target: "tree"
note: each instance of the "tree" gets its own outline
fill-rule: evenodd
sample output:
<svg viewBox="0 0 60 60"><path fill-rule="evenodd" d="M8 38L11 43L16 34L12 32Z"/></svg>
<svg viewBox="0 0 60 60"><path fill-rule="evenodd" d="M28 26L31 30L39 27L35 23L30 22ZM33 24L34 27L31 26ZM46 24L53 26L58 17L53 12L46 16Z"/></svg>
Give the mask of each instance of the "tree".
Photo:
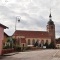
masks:
<svg viewBox="0 0 60 60"><path fill-rule="evenodd" d="M53 48L54 50L55 47L53 42L52 41L49 45L49 48Z"/></svg>
<svg viewBox="0 0 60 60"><path fill-rule="evenodd" d="M37 40L34 46L36 46L34 47L38 46L38 42Z"/></svg>
<svg viewBox="0 0 60 60"><path fill-rule="evenodd" d="M48 43L46 43L43 45L47 47L45 48L49 48L49 47Z"/></svg>

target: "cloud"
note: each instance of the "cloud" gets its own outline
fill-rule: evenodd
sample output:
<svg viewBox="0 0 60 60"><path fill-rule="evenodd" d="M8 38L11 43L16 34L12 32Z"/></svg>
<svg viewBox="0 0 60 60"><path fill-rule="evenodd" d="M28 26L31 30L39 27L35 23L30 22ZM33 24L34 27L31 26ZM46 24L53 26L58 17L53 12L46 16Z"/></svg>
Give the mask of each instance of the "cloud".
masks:
<svg viewBox="0 0 60 60"><path fill-rule="evenodd" d="M17 16L21 17L20 21L21 19L20 23L17 23L17 29L19 29L24 30L22 29L29 30L46 30L46 26L48 21L49 21L50 7L51 7L52 16L52 20L55 22L56 26L56 36L59 36L60 30L59 32L60 28L59 29L60 25L59 23L60 23L59 19L60 21L60 1L58 0L51 0L53 1L49 0L45 0L47 1L41 0L6 0L6 3L4 0L0 0L0 21L3 25L4 24L10 28L4 31L8 33L6 34L12 35L15 30L15 25L16 17L19 17Z"/></svg>
<svg viewBox="0 0 60 60"><path fill-rule="evenodd" d="M38 20L37 18L32 17L29 14L26 13L21 13L21 14L24 17L24 19L21 19L20 25L19 23L18 30L19 28L21 29L21 28L27 29L28 28L28 30L41 30L42 29L42 30L46 30L47 20L43 17L42 16L39 16ZM21 27L21 28L20 27Z"/></svg>

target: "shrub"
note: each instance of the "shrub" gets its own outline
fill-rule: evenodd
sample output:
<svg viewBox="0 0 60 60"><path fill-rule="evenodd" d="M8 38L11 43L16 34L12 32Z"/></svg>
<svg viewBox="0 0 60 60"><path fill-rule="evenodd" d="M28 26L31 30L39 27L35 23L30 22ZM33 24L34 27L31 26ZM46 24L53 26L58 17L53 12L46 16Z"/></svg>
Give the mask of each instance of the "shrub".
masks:
<svg viewBox="0 0 60 60"><path fill-rule="evenodd" d="M52 41L49 45L49 48L53 48L54 50L55 47L53 42Z"/></svg>
<svg viewBox="0 0 60 60"><path fill-rule="evenodd" d="M21 47L20 46L16 46L15 49L16 51L20 52L21 51Z"/></svg>

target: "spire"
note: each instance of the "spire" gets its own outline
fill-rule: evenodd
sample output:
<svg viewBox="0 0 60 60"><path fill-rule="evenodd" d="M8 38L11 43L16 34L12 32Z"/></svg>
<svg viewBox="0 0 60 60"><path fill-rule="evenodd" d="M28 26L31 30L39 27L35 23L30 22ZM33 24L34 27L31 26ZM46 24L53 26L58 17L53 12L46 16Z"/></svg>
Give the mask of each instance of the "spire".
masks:
<svg viewBox="0 0 60 60"><path fill-rule="evenodd" d="M49 18L52 18L51 11L51 7L50 9L50 13Z"/></svg>
<svg viewBox="0 0 60 60"><path fill-rule="evenodd" d="M50 12L48 24L50 25L54 25L54 22L52 20L51 9L50 7Z"/></svg>

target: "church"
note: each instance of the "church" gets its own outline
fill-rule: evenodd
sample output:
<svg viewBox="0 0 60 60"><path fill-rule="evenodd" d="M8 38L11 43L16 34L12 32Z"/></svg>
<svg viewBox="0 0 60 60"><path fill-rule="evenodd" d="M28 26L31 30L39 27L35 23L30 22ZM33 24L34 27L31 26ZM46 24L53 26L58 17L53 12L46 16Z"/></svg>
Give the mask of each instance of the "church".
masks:
<svg viewBox="0 0 60 60"><path fill-rule="evenodd" d="M46 44L47 42L48 45L52 42L55 48L56 43L55 40L55 25L53 21L52 22L52 17L51 12L49 16L49 21L47 23L46 29L48 30L44 31L35 31L21 30L16 30L12 36L12 37L16 39L16 43L20 45L22 47L35 46L36 46L36 45L39 46L42 48L43 48L44 44ZM39 44L37 45L37 43Z"/></svg>

